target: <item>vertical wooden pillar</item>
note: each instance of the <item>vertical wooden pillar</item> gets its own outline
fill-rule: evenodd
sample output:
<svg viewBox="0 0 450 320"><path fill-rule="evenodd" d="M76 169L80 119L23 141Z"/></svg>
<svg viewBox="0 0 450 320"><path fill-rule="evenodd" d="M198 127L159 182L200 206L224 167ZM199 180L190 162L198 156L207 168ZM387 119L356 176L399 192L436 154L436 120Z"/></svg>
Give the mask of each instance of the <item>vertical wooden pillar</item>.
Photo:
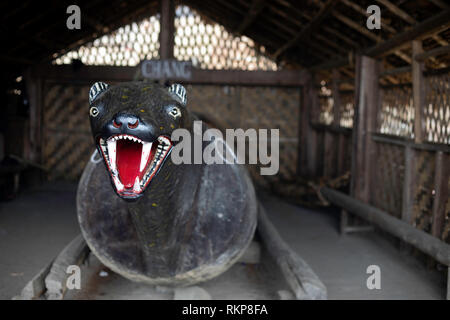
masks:
<svg viewBox="0 0 450 320"><path fill-rule="evenodd" d="M361 89L361 56L356 54L355 59L355 81L354 88L355 86L354 99L354 106L353 125L352 136L351 159L351 169L350 192L351 196L355 197L357 191L358 185L358 181L357 177L358 171L358 162L359 158L357 155L358 150L359 122L358 123L359 115L359 97ZM341 234L345 234L347 232L349 223L349 214L346 210L342 209L340 219L340 230Z"/></svg>
<svg viewBox="0 0 450 320"><path fill-rule="evenodd" d="M29 134L25 157L28 160L37 163L42 163L42 129L41 131L42 123L42 99L43 82L41 78L35 75L33 71L30 69L25 72L25 78L29 99L30 111Z"/></svg>
<svg viewBox="0 0 450 320"><path fill-rule="evenodd" d="M448 188L450 176L450 156L446 154L439 150L436 154L435 177L434 183L435 193L432 210L432 228L431 232L433 236L440 238L441 237L445 221L445 216L446 204L450 196Z"/></svg>
<svg viewBox="0 0 450 320"><path fill-rule="evenodd" d="M354 105L353 126L352 133L352 137L351 160L351 169L350 192L351 197L355 195L357 188L357 178L358 166L357 162L358 158L357 156L358 148L358 139L359 125L358 121L359 115L359 97L360 93L361 77L361 56L356 54L355 59L355 80Z"/></svg>
<svg viewBox="0 0 450 320"><path fill-rule="evenodd" d="M336 156L334 160L335 169L333 174L337 176L344 173L344 166L346 150L345 139L345 135L341 132L337 131L334 136L334 140L335 150ZM340 75L338 69L333 69L332 75L333 75L332 89L333 93L333 99L334 103L333 108L333 126L336 128L340 128L341 112L341 103L339 87Z"/></svg>
<svg viewBox="0 0 450 320"><path fill-rule="evenodd" d="M174 55L174 38L175 28L174 24L175 14L175 7L174 0L162 0L160 4L160 35L159 33L160 48L159 49L160 59L173 59Z"/></svg>
<svg viewBox="0 0 450 320"><path fill-rule="evenodd" d="M422 125L423 110L425 103L425 87L423 74L424 68L424 62L419 62L414 58L418 54L423 53L422 42L419 40L413 40L412 43L412 79L413 101L414 108L415 112L414 127L414 139L416 143L420 143L424 141L423 123Z"/></svg>
<svg viewBox="0 0 450 320"><path fill-rule="evenodd" d="M318 149L318 137L317 132L313 129L311 124L318 109L318 98L314 88L314 78L311 74L308 83L303 88L303 93L302 97L303 105L303 118L302 125L303 131L302 138L305 143L302 148L307 151L303 155L306 165L305 172L307 177L314 177L317 175Z"/></svg>
<svg viewBox="0 0 450 320"><path fill-rule="evenodd" d="M371 203L371 194L374 190L374 162L376 154L376 146L372 139L371 134L376 131L377 125L377 119L380 101L379 94L379 63L375 59L365 56L356 56L355 87L355 109L353 133L352 160L352 177L350 191L352 196L367 203ZM357 231L371 230L371 226L360 226L348 227L348 213L343 210L341 214L341 233Z"/></svg>
<svg viewBox="0 0 450 320"><path fill-rule="evenodd" d="M307 163L307 146L309 125L308 110L308 103L306 86L302 86L300 90L299 120L298 137L299 137L298 144L298 155L297 174L301 176L308 176Z"/></svg>
<svg viewBox="0 0 450 320"><path fill-rule="evenodd" d="M374 181L373 177L374 173L374 160L376 156L376 146L371 137L371 133L376 131L377 121L379 106L379 62L372 58L364 56L361 57L361 69L359 95L357 124L356 139L357 147L356 156L356 162L357 166L355 174L356 174L355 197L369 204L371 200L371 193L374 189L373 185Z"/></svg>

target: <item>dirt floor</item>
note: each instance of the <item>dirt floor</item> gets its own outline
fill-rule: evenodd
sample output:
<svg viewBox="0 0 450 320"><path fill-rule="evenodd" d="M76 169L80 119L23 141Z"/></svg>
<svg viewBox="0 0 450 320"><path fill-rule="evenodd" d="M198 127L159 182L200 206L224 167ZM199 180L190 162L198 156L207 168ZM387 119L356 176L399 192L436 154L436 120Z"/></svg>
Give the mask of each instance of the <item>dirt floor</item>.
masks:
<svg viewBox="0 0 450 320"><path fill-rule="evenodd" d="M343 236L338 233L338 217L335 213L310 210L291 205L274 197L264 197L264 203L268 215L283 237L299 255L307 261L327 287L329 299L443 299L445 295L445 279L443 274L428 270L414 258L397 250L391 243L375 232L368 232ZM24 192L14 201L0 203L0 299L9 299L18 294L25 285L38 271L49 263L65 245L79 233L79 229L76 217L75 198L76 185L59 183ZM378 265L381 271L381 290L369 290L365 284L369 276L365 271L369 265ZM213 298L224 298L224 296L214 294ZM217 283L223 282L219 277Z"/></svg>

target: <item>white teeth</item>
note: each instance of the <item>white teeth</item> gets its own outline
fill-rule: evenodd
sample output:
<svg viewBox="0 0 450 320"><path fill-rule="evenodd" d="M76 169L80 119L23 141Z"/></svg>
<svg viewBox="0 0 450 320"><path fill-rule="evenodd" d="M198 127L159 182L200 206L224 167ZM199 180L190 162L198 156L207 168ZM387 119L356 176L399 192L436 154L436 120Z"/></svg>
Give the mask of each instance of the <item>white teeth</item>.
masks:
<svg viewBox="0 0 450 320"><path fill-rule="evenodd" d="M111 169L114 173L116 170L116 143L118 143L114 140L108 140L107 145L108 143L108 152L110 163Z"/></svg>
<svg viewBox="0 0 450 320"><path fill-rule="evenodd" d="M138 192L140 191L140 188L139 177L136 177L135 182L133 186L133 191Z"/></svg>
<svg viewBox="0 0 450 320"><path fill-rule="evenodd" d="M122 183L121 183L117 177L118 176L113 175L113 180L115 184L117 189L119 192L122 191L123 191L124 187Z"/></svg>
<svg viewBox="0 0 450 320"><path fill-rule="evenodd" d="M143 144L142 151L140 167L140 171L141 173L144 169L146 165L151 151L152 145L152 143L148 142L144 142Z"/></svg>

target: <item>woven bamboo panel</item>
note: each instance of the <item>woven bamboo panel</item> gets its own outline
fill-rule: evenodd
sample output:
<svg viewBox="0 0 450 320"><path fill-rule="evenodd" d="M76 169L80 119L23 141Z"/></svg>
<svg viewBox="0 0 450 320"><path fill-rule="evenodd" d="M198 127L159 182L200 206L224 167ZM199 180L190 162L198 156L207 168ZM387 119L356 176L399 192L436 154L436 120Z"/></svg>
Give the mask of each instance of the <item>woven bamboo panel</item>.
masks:
<svg viewBox="0 0 450 320"><path fill-rule="evenodd" d="M378 130L382 133L410 138L414 138L413 137L414 112L411 86L406 85L387 88L381 88L382 102L379 117L379 126Z"/></svg>
<svg viewBox="0 0 450 320"><path fill-rule="evenodd" d="M120 28L110 33L65 54L54 61L57 64L70 64L72 59L78 59L87 65L104 65L127 66L136 66L141 60L148 59L157 59L159 56L159 42L158 37L160 29L159 16L153 16L139 22L135 22Z"/></svg>
<svg viewBox="0 0 450 320"><path fill-rule="evenodd" d="M376 165L376 173L375 177L376 181L376 185L374 198L375 206L385 211L398 218L401 218L402 206L402 198L404 175L404 152L402 147L381 143L376 143L377 152Z"/></svg>
<svg viewBox="0 0 450 320"><path fill-rule="evenodd" d="M55 84L46 86L44 93L43 126L44 129L43 134L44 138L43 149L43 163L49 169L48 180L62 179L75 180L79 178L83 169L94 149L90 129L88 113L88 94L89 86L70 86Z"/></svg>
<svg viewBox="0 0 450 320"><path fill-rule="evenodd" d="M319 94L319 99L318 97L319 105L319 110L317 122L321 124L327 125L331 125L334 119L334 115L333 111L334 107L334 101L332 97L333 96Z"/></svg>
<svg viewBox="0 0 450 320"><path fill-rule="evenodd" d="M315 113L312 113L313 117L318 117L315 119L311 119L313 122L326 125L331 125L334 120L334 107L333 90L325 86L321 86L317 91L318 100L319 106L319 112ZM349 128L353 128L354 107L354 103L355 99L353 91L340 91L339 94L340 101L339 112L339 127Z"/></svg>
<svg viewBox="0 0 450 320"><path fill-rule="evenodd" d="M278 70L277 63L264 55L265 47L257 46L254 41L244 36L237 37L226 31L224 27L218 24L205 21L195 10L183 5L178 5L175 12L174 58L183 61L192 61L194 66L205 69L273 70ZM78 59L87 65L137 66L141 60L159 59L159 37L160 27L159 14L136 22L131 23L65 54L53 61L57 64L70 64L73 59Z"/></svg>
<svg viewBox="0 0 450 320"><path fill-rule="evenodd" d="M250 39L244 36L234 36L230 33L222 26L218 24L208 23L195 11L186 6L178 6L176 10L175 27L175 38L174 55L177 60L191 60L195 66L205 69L229 69L252 70L277 70L277 63L262 54L265 47L259 47Z"/></svg>
<svg viewBox="0 0 450 320"><path fill-rule="evenodd" d="M339 125L342 127L349 128L353 128L354 106L355 99L354 92L341 92L340 95L340 121Z"/></svg>
<svg viewBox="0 0 450 320"><path fill-rule="evenodd" d="M423 114L425 127L425 136L428 141L440 143L450 144L450 73L445 74L429 76L425 78L426 92L426 103Z"/></svg>
<svg viewBox="0 0 450 320"><path fill-rule="evenodd" d="M187 90L189 99L188 106L191 110L203 114L222 129L228 129L241 128L245 130L250 128L259 129L279 129L280 145L280 172L275 176L259 176L259 166L249 166L250 173L262 184L272 181L282 179L291 179L295 177L297 165L299 108L300 95L298 89L286 88L254 87L212 86L198 86L188 86Z"/></svg>
<svg viewBox="0 0 450 320"><path fill-rule="evenodd" d="M190 110L203 115L221 128L232 128L239 127L240 123L239 112L239 87L233 86L229 86L189 85L186 86L188 99L188 107Z"/></svg>
<svg viewBox="0 0 450 320"><path fill-rule="evenodd" d="M434 195L434 184L435 162L435 153L426 151L416 151L415 182L414 203L413 207L412 220L413 225L417 228L427 232L431 232L432 216L432 210Z"/></svg>

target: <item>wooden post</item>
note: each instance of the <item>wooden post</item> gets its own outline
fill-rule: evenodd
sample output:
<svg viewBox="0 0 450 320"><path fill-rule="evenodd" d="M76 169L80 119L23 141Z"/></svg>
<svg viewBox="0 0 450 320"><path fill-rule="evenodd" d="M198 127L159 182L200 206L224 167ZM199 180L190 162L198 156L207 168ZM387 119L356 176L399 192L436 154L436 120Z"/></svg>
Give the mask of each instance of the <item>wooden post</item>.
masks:
<svg viewBox="0 0 450 320"><path fill-rule="evenodd" d="M307 176L308 172L307 167L308 169L307 155L308 133L309 128L308 105L308 101L307 97L308 93L306 89L306 86L302 86L300 90L300 95L299 118L299 127L298 154L298 158L297 171L298 175L303 176Z"/></svg>
<svg viewBox="0 0 450 320"><path fill-rule="evenodd" d="M434 183L435 195L433 203L432 212L432 228L431 232L433 236L440 238L442 234L443 228L445 221L445 214L446 204L449 198L449 193L450 165L450 157L446 154L439 150L436 154L435 177Z"/></svg>
<svg viewBox="0 0 450 320"><path fill-rule="evenodd" d="M373 58L361 56L361 68L358 109L357 126L357 133L356 140L357 146L356 161L357 165L356 172L356 188L355 197L367 203L371 202L371 191L373 187L374 180L372 176L374 173L373 167L376 154L376 147L371 137L371 133L376 131L377 119L379 104L379 86L378 82L379 66L378 62Z"/></svg>
<svg viewBox="0 0 450 320"><path fill-rule="evenodd" d="M359 117L359 97L361 89L361 56L356 54L355 59L355 79L354 106L353 125L352 136L351 159L351 168L350 191L350 195L354 197L356 194L358 186L358 181L357 177L358 171L358 162L359 157L357 156L358 148L358 134L360 125L358 121ZM342 208L340 218L340 230L341 234L345 234L349 224L349 213L344 209Z"/></svg>
<svg viewBox="0 0 450 320"><path fill-rule="evenodd" d="M28 90L28 94L30 107L30 114L29 135L28 139L29 143L29 146L26 150L28 154L24 154L26 160L37 163L41 163L42 140L41 128L42 124L42 91L43 82L41 78L35 75L33 71L30 69L25 72L25 79Z"/></svg>
<svg viewBox="0 0 450 320"><path fill-rule="evenodd" d="M160 18L160 33L159 37L160 43L159 53L160 55L160 59L173 59L174 55L174 38L175 28L174 24L175 12L175 7L174 0L162 0L160 10L161 17Z"/></svg>
<svg viewBox="0 0 450 320"><path fill-rule="evenodd" d="M345 135L341 132L335 132L333 142L335 155L333 159L333 168L332 175L337 176L343 173L343 167L345 159L345 152L346 148L345 141ZM341 101L340 96L339 85L340 75L338 69L333 69L332 74L333 79L332 80L333 106L333 127L338 128L340 127L341 113Z"/></svg>
<svg viewBox="0 0 450 320"><path fill-rule="evenodd" d="M418 40L414 40L412 43L412 53L413 57L412 62L412 79L413 101L414 108L415 112L414 127L414 139L416 143L422 143L424 139L423 132L422 118L423 114L423 110L425 103L425 89L423 73L424 67L424 63L416 60L415 57L417 55L423 53L422 42Z"/></svg>
<svg viewBox="0 0 450 320"><path fill-rule="evenodd" d="M352 134L351 162L351 169L350 192L350 196L355 196L357 188L357 179L358 165L357 161L358 159L357 155L358 149L358 139L359 125L358 121L359 115L359 97L360 93L361 63L361 56L356 54L355 59L355 82L354 105L353 127Z"/></svg>
<svg viewBox="0 0 450 320"><path fill-rule="evenodd" d="M318 149L318 137L317 133L311 125L318 109L318 98L316 93L314 89L314 78L311 74L310 81L304 86L303 91L304 118L302 122L302 126L306 125L305 128L305 135L306 143L303 148L306 149L306 164L307 166L306 171L308 177L314 177L317 175Z"/></svg>
<svg viewBox="0 0 450 320"><path fill-rule="evenodd" d="M376 147L375 143L372 139L371 134L376 131L377 119L380 100L379 97L379 63L375 59L365 56L357 56L356 60L355 85L355 109L353 135L352 162L352 177L350 191L352 196L366 203L371 203L371 194L374 189L374 161L376 154ZM345 210L341 210L341 232L360 231L372 230L370 226L356 226L352 227L348 226L348 214ZM342 224L347 223L347 226Z"/></svg>

